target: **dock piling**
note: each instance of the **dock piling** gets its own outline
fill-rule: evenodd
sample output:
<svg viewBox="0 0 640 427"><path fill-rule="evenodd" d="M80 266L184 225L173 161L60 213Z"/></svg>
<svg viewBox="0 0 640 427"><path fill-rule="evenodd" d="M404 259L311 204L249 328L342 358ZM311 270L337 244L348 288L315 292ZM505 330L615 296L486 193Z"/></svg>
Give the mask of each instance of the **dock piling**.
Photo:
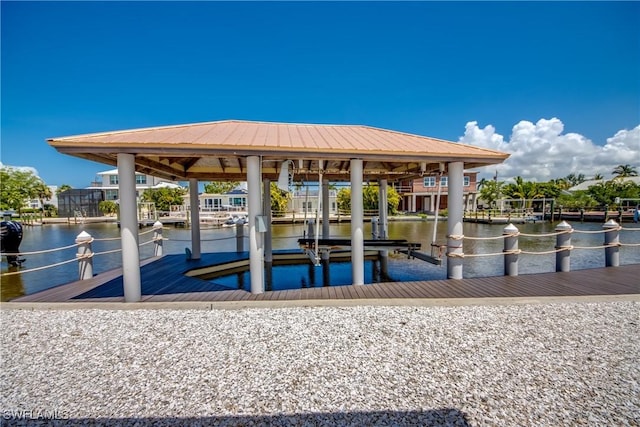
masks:
<svg viewBox="0 0 640 427"><path fill-rule="evenodd" d="M78 249L77 253L79 272L79 280L86 280L93 277L93 258L92 245L93 237L85 231L82 231L76 238L75 242L78 244Z"/></svg>
<svg viewBox="0 0 640 427"><path fill-rule="evenodd" d="M556 245L555 249L559 251L556 254L556 272L570 272L570 259L571 239L571 233L573 230L570 224L565 221L563 221L556 226L555 231L561 233L556 236Z"/></svg>
<svg viewBox="0 0 640 427"><path fill-rule="evenodd" d="M163 230L162 232L163 224L157 220L153 225L154 233L154 238L153 236L154 244L154 256L163 256Z"/></svg>
<svg viewBox="0 0 640 427"><path fill-rule="evenodd" d="M510 223L508 226L503 229L504 241L504 276L518 276L518 237L519 231L517 227Z"/></svg>
<svg viewBox="0 0 640 427"><path fill-rule="evenodd" d="M605 249L605 267L619 267L619 233L620 227L618 223L612 219L606 222L603 226L605 239L604 241Z"/></svg>

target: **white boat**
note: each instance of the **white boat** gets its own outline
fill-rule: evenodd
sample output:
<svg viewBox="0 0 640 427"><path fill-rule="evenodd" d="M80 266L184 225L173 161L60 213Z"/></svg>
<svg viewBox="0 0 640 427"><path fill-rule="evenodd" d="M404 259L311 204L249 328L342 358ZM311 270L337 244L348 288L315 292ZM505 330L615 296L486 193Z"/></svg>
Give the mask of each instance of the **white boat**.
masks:
<svg viewBox="0 0 640 427"><path fill-rule="evenodd" d="M222 224L223 227L232 227L238 225L244 225L248 224L248 214L245 212L230 212L225 220Z"/></svg>

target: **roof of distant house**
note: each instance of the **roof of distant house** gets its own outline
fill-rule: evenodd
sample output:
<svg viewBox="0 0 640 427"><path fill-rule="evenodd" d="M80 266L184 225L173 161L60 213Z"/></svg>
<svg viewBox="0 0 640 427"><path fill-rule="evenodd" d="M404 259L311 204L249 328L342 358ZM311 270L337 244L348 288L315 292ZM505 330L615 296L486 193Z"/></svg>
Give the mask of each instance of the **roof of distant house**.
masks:
<svg viewBox="0 0 640 427"><path fill-rule="evenodd" d="M569 192L578 191L582 191L586 190L590 187L598 184L603 183L610 180L600 179L602 180L591 180L585 181L579 184L568 189ZM632 177L614 178L616 179L620 179L624 181L629 181L634 183L640 185L640 176Z"/></svg>

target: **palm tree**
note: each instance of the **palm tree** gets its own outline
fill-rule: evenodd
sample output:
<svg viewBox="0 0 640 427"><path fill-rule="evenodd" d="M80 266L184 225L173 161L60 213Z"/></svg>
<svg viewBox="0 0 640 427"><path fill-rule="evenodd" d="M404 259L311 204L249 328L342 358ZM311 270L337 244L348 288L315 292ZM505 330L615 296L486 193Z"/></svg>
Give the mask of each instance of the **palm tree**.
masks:
<svg viewBox="0 0 640 427"><path fill-rule="evenodd" d="M535 182L529 181L525 181L520 175L514 178L516 184L511 184L511 191L512 197L522 199L523 204L523 208L529 208L532 203L532 199L544 197L544 195L540 188L539 184ZM524 202L528 200L528 202Z"/></svg>
<svg viewBox="0 0 640 427"><path fill-rule="evenodd" d="M564 178L566 182L567 181L569 188L573 187L585 181L585 177L584 174L579 174L577 175L573 173L571 173Z"/></svg>
<svg viewBox="0 0 640 427"><path fill-rule="evenodd" d="M603 180L604 178L604 176L602 174L598 173L596 173L592 179L595 180Z"/></svg>
<svg viewBox="0 0 640 427"><path fill-rule="evenodd" d="M39 181L34 188L34 193L37 197L40 203L43 217L44 215L44 200L50 200L53 195L50 188L42 181Z"/></svg>
<svg viewBox="0 0 640 427"><path fill-rule="evenodd" d="M618 178L637 176L638 176L638 172L637 172L636 168L628 164L624 165L619 165L615 167L612 173Z"/></svg>

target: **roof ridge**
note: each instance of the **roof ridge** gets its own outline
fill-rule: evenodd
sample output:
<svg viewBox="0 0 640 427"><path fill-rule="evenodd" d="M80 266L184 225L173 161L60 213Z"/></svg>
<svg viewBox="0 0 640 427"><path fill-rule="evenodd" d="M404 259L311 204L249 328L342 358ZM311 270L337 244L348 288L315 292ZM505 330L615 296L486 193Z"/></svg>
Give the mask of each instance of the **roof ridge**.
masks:
<svg viewBox="0 0 640 427"><path fill-rule="evenodd" d="M146 127L111 131L86 133L60 137L53 137L47 138L48 141L53 140L61 140L89 136L98 136L115 135L124 133L141 132L155 130L182 128L227 123L269 124L274 125L303 126L362 126L360 125L330 124L310 123L270 122L272 121L233 119L224 119L222 120L218 120L202 122L188 123L170 125L150 126Z"/></svg>

